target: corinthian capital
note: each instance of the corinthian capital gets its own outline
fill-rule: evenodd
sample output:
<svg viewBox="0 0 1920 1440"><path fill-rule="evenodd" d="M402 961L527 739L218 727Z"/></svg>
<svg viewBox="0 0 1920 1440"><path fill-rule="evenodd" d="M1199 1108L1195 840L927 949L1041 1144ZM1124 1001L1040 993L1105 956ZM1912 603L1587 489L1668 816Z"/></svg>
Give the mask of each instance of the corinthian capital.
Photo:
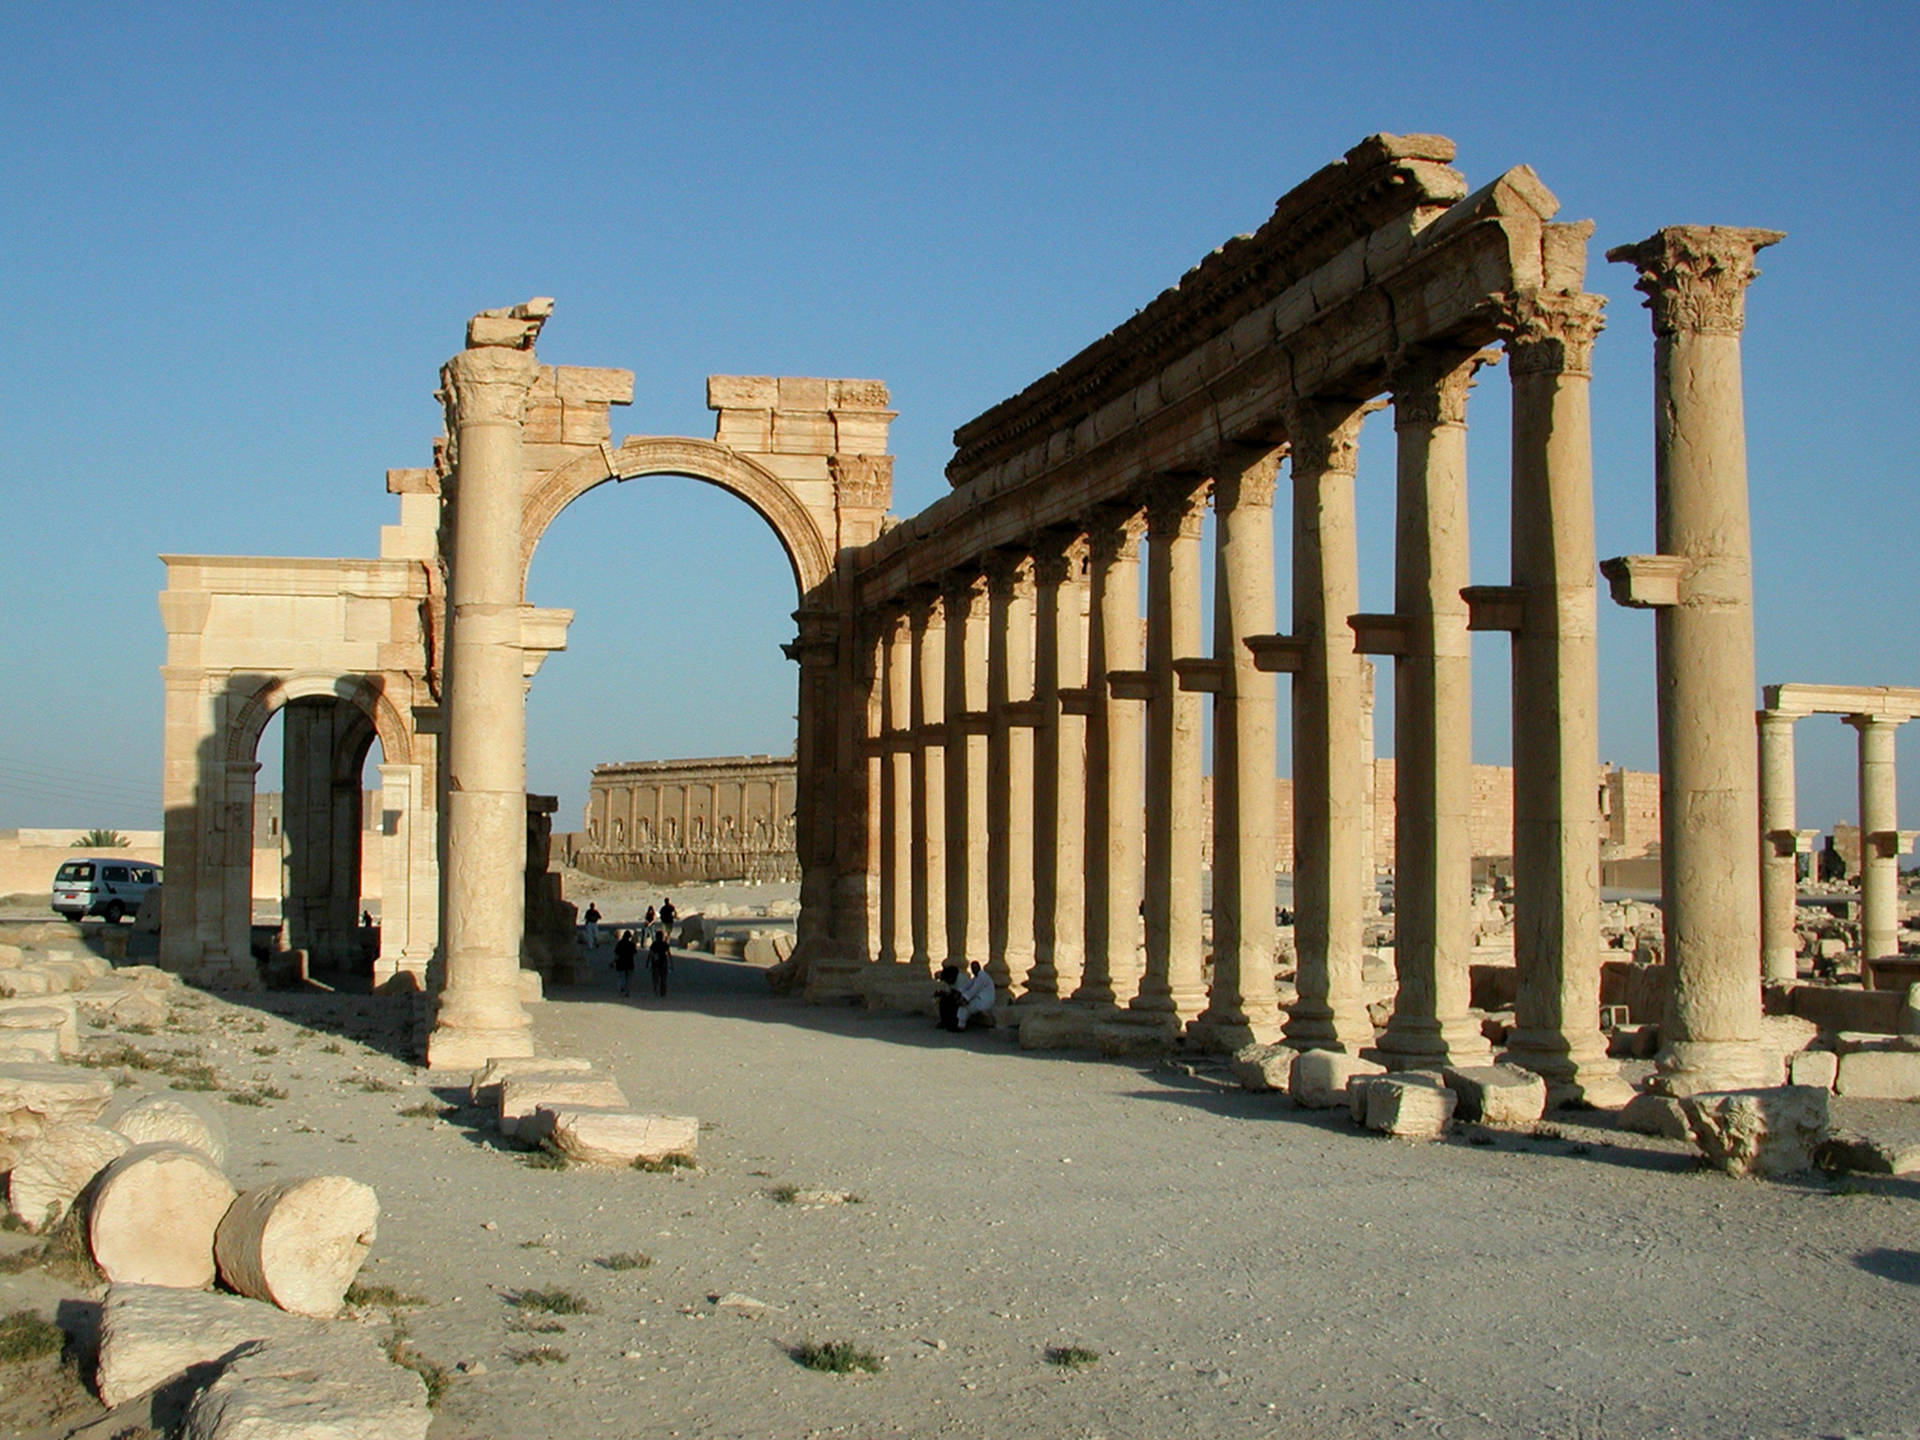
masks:
<svg viewBox="0 0 1920 1440"><path fill-rule="evenodd" d="M1557 373L1590 374L1593 341L1604 325L1605 297L1581 292L1570 293L1529 290L1508 296L1499 327L1507 348L1513 373Z"/></svg>
<svg viewBox="0 0 1920 1440"><path fill-rule="evenodd" d="M1608 249L1608 261L1631 264L1640 272L1634 286L1647 295L1655 335L1694 334L1739 335L1744 325L1744 292L1759 272L1753 261L1757 251L1784 238L1783 232L1762 229L1714 226L1669 226L1640 242Z"/></svg>
<svg viewBox="0 0 1920 1440"><path fill-rule="evenodd" d="M527 395L541 368L532 351L489 346L461 351L442 367L440 396L446 408L449 433L454 433L461 424L496 422L518 424L524 421Z"/></svg>
<svg viewBox="0 0 1920 1440"><path fill-rule="evenodd" d="M1159 475L1146 488L1146 508L1149 535L1155 539L1172 538L1198 539L1202 532L1206 506L1212 486L1210 480L1181 474Z"/></svg>
<svg viewBox="0 0 1920 1440"><path fill-rule="evenodd" d="M1498 357L1493 352L1448 350L1416 351L1397 364L1392 380L1396 427L1409 426L1461 425L1465 423L1467 396L1478 368Z"/></svg>
<svg viewBox="0 0 1920 1440"><path fill-rule="evenodd" d="M1213 467L1216 512L1244 507L1268 507L1272 505L1279 460L1285 452L1285 447L1236 446L1228 447Z"/></svg>
<svg viewBox="0 0 1920 1440"><path fill-rule="evenodd" d="M1305 397L1293 399L1285 408L1292 473L1296 478L1330 471L1352 475L1357 465L1357 444L1364 417L1384 407L1381 402L1332 397Z"/></svg>

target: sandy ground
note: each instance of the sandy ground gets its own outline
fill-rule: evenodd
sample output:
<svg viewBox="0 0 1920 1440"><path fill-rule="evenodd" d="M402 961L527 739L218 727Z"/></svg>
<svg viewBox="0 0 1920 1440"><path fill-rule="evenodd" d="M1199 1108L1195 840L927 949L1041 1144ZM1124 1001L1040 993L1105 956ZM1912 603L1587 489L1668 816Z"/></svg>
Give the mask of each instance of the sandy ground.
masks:
<svg viewBox="0 0 1920 1440"><path fill-rule="evenodd" d="M230 1091L267 1083L290 1093L263 1106L219 1105L233 1134L229 1172L242 1187L302 1173L349 1173L377 1187L382 1233L363 1278L426 1298L408 1319L418 1350L455 1373L432 1427L434 1440L492 1437L1178 1437L1818 1436L1911 1433L1920 1387L1920 1186L1903 1179L1753 1183L1698 1170L1684 1147L1558 1121L1532 1135L1470 1131L1438 1145L1396 1143L1234 1088L1207 1063L1130 1064L1016 1050L1004 1031L950 1038L920 1021L775 999L751 967L682 954L668 1000L618 1000L603 969L535 1010L542 1052L596 1057L641 1106L702 1117L699 1170L675 1174L531 1169L470 1110L409 1117L423 1102L464 1103L464 1093L410 1067L398 1008L370 997L282 993L237 1002L200 996L154 1036L97 1036L210 1058ZM109 1417L71 1391L55 1420L43 1370L0 1370L0 1435L117 1436L153 1419L137 1404ZM86 1309L77 1285L34 1271L0 1278L0 1308ZM828 1375L801 1368L791 1350L804 1341L847 1341L882 1358L878 1375ZM591 1313L531 1318L510 1300L527 1287L572 1290ZM782 1204L781 1185L850 1192L857 1204ZM1099 1358L1073 1369L1047 1363L1053 1346L1081 1346ZM765 1303L760 1312L716 1306L730 1292ZM599 1262L624 1252L651 1264L618 1271Z"/></svg>

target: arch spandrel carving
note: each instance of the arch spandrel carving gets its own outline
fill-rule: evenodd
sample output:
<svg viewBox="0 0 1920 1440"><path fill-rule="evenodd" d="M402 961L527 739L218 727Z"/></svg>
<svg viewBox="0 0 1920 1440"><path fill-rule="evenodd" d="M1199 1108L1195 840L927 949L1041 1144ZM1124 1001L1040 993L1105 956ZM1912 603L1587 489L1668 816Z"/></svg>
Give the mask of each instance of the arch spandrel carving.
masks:
<svg viewBox="0 0 1920 1440"><path fill-rule="evenodd" d="M522 592L528 567L541 537L560 512L582 495L604 483L653 475L682 475L714 485L742 498L772 527L791 563L802 600L832 578L833 550L810 511L781 480L745 454L714 442L688 437L633 437L610 451L590 453L540 477L525 496L522 509Z"/></svg>

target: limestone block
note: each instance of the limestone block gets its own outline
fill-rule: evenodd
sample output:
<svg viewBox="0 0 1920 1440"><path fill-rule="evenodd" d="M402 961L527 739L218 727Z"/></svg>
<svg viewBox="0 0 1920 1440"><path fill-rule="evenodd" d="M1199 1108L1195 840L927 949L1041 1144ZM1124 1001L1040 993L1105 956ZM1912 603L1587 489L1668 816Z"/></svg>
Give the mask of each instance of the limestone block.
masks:
<svg viewBox="0 0 1920 1440"><path fill-rule="evenodd" d="M200 1152L217 1166L224 1165L227 1153L227 1133L224 1121L211 1106L177 1092L129 1094L118 1098L103 1111L99 1122L121 1134L134 1144L173 1143Z"/></svg>
<svg viewBox="0 0 1920 1440"><path fill-rule="evenodd" d="M60 1063L63 1058L60 1049L60 1033L56 1021L43 1027L28 1028L16 1025L0 1029L0 1046L18 1062L37 1063Z"/></svg>
<svg viewBox="0 0 1920 1440"><path fill-rule="evenodd" d="M210 1285L215 1275L214 1234L236 1193L217 1165L199 1151L171 1143L136 1145L108 1166L96 1182L88 1220L88 1242L96 1263L109 1281L197 1289Z"/></svg>
<svg viewBox="0 0 1920 1440"><path fill-rule="evenodd" d="M1828 1098L1825 1091L1800 1085L1758 1089L1703 1092L1681 1100L1697 1145L1713 1164L1735 1175L1786 1176L1807 1170L1828 1133Z"/></svg>
<svg viewBox="0 0 1920 1440"><path fill-rule="evenodd" d="M182 1440L424 1440L432 1420L425 1384L415 1372L390 1363L371 1334L338 1328L324 1328L313 1332L272 1337L234 1357L211 1384L194 1398L179 1434Z"/></svg>
<svg viewBox="0 0 1920 1440"><path fill-rule="evenodd" d="M1814 1022L1795 1015L1767 1015L1762 1017L1759 1039L1760 1048L1776 1058L1777 1070L1772 1077L1785 1084L1790 1058L1818 1040L1819 1028Z"/></svg>
<svg viewBox="0 0 1920 1440"><path fill-rule="evenodd" d="M342 1175L293 1179L242 1193L219 1223L215 1238L215 1256L221 1280L237 1293L300 1314L327 1319L338 1312L345 1292L362 1266L377 1235L378 1201L372 1188Z"/></svg>
<svg viewBox="0 0 1920 1440"><path fill-rule="evenodd" d="M594 1068L590 1060L578 1057L535 1057L496 1058L474 1073L469 1086L469 1099L474 1105L498 1106L500 1084L510 1076L540 1073L588 1073Z"/></svg>
<svg viewBox="0 0 1920 1440"><path fill-rule="evenodd" d="M165 1024L171 1015L172 1009L163 992L151 986L139 985L131 988L115 997L103 1018L115 1026L125 1027L138 1024L153 1027Z"/></svg>
<svg viewBox="0 0 1920 1440"><path fill-rule="evenodd" d="M62 1218L93 1179L131 1146L125 1137L107 1128L90 1124L65 1124L51 1127L23 1147L8 1178L8 1206L30 1232L41 1232Z"/></svg>
<svg viewBox="0 0 1920 1440"><path fill-rule="evenodd" d="M85 988L97 977L95 969L76 958L48 959L36 968L48 978L51 988L49 993L60 994Z"/></svg>
<svg viewBox="0 0 1920 1440"><path fill-rule="evenodd" d="M1375 1081L1389 1076L1356 1076L1349 1081L1347 1089L1347 1102L1350 1118L1355 1125L1366 1127L1370 1100L1370 1087ZM1438 1088L1445 1088L1444 1074L1436 1071L1415 1070L1390 1072L1390 1077L1403 1082L1424 1084Z"/></svg>
<svg viewBox="0 0 1920 1440"><path fill-rule="evenodd" d="M1013 1008L1013 1022L1018 1025L1019 1045L1022 1050L1048 1049L1093 1048L1098 1021L1087 1008L1066 1003L1024 1002ZM921 993L930 994L931 986L927 984Z"/></svg>
<svg viewBox="0 0 1920 1440"><path fill-rule="evenodd" d="M779 953L776 936L769 933L757 932L748 936L744 944L742 957L748 964L768 968L786 958Z"/></svg>
<svg viewBox="0 0 1920 1440"><path fill-rule="evenodd" d="M1856 1050L1838 1057L1837 1075L1834 1087L1838 1094L1851 1098L1907 1100L1920 1099L1920 1051Z"/></svg>
<svg viewBox="0 0 1920 1440"><path fill-rule="evenodd" d="M317 1325L256 1301L240 1297L150 1285L114 1284L108 1290L101 1307L96 1387L102 1403L113 1408L195 1367L230 1358L241 1348L282 1334L299 1333Z"/></svg>
<svg viewBox="0 0 1920 1440"><path fill-rule="evenodd" d="M43 1047L38 1044L16 1044L0 1043L0 1065L25 1064L43 1064L48 1062L42 1051Z"/></svg>
<svg viewBox="0 0 1920 1440"><path fill-rule="evenodd" d="M1616 1115L1616 1125L1621 1130L1679 1140L1691 1139L1691 1130L1684 1111L1679 1101L1669 1096L1649 1092L1636 1095Z"/></svg>
<svg viewBox="0 0 1920 1440"><path fill-rule="evenodd" d="M1838 1074L1839 1056L1832 1051L1806 1050L1789 1057L1790 1084L1812 1086L1829 1091L1833 1090Z"/></svg>
<svg viewBox="0 0 1920 1440"><path fill-rule="evenodd" d="M55 1017L53 1022L59 1033L58 1052L64 1055L73 1055L79 1052L79 1011L74 998L69 995L0 1000L0 1047L11 1043L5 1031L11 1028L45 1029L50 1014ZM33 1017L23 1020L14 1018L22 1015Z"/></svg>
<svg viewBox="0 0 1920 1440"><path fill-rule="evenodd" d="M11 969L24 959L25 952L20 945L9 943L0 943L0 965Z"/></svg>
<svg viewBox="0 0 1920 1440"><path fill-rule="evenodd" d="M43 996L63 992L67 987L63 984L56 989L53 976L48 973L44 966L35 965L15 968L0 969L0 995L9 998L28 996Z"/></svg>
<svg viewBox="0 0 1920 1440"><path fill-rule="evenodd" d="M681 948L694 949L707 948L710 942L711 927L708 918L702 913L678 917L674 928L668 938Z"/></svg>
<svg viewBox="0 0 1920 1440"><path fill-rule="evenodd" d="M541 1115L548 1116L546 1144L571 1160L595 1165L630 1165L636 1160L658 1161L674 1155L694 1156L697 1148L699 1123L696 1118L564 1107L542 1107Z"/></svg>
<svg viewBox="0 0 1920 1440"><path fill-rule="evenodd" d="M736 932L716 932L712 937L710 952L718 958L745 959L748 937Z"/></svg>
<svg viewBox="0 0 1920 1440"><path fill-rule="evenodd" d="M608 1076L579 1072L538 1072L506 1077L500 1087L498 1129L507 1138L517 1138L521 1121L531 1116L542 1106L579 1106L624 1109L628 1103L618 1084Z"/></svg>
<svg viewBox="0 0 1920 1440"><path fill-rule="evenodd" d="M134 983L147 985L160 990L178 990L183 983L179 975L152 965L117 966L112 973L116 978Z"/></svg>
<svg viewBox="0 0 1920 1440"><path fill-rule="evenodd" d="M1299 1052L1285 1045L1275 1044L1250 1044L1236 1051L1229 1059L1229 1070L1245 1089L1256 1091L1286 1090L1289 1081L1292 1065Z"/></svg>
<svg viewBox="0 0 1920 1440"><path fill-rule="evenodd" d="M1455 1067L1445 1070L1445 1083L1458 1097L1457 1113L1460 1119L1494 1125L1514 1125L1529 1124L1539 1121L1546 1109L1547 1093L1544 1077L1510 1063L1491 1066Z"/></svg>
<svg viewBox="0 0 1920 1440"><path fill-rule="evenodd" d="M94 1121L110 1101L114 1090L109 1080L95 1072L77 1071L57 1064L0 1064L0 1171L11 1170L21 1146L54 1125Z"/></svg>
<svg viewBox="0 0 1920 1440"><path fill-rule="evenodd" d="M1098 1017L1093 1026L1092 1043L1097 1052L1107 1057L1138 1059L1170 1054L1179 1048L1182 1028L1177 1016L1167 1012L1134 1014L1125 1012Z"/></svg>
<svg viewBox="0 0 1920 1440"><path fill-rule="evenodd" d="M1433 1139L1444 1135L1449 1128L1457 1102L1456 1093L1442 1085L1434 1085L1422 1077L1395 1074L1371 1079L1366 1083L1367 1099L1366 1126L1396 1138Z"/></svg>
<svg viewBox="0 0 1920 1440"><path fill-rule="evenodd" d="M1303 1108L1330 1109L1348 1104L1347 1085L1353 1077L1385 1074L1384 1066L1342 1052L1323 1050L1311 1050L1300 1053L1293 1062L1289 1077L1289 1094L1295 1103Z"/></svg>

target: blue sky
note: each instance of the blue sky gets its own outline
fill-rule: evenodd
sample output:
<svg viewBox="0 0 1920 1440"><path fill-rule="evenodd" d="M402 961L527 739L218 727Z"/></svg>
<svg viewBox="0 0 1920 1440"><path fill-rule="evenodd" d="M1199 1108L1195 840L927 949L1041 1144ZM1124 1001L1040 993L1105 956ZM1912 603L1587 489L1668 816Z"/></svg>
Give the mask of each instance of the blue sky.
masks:
<svg viewBox="0 0 1920 1440"><path fill-rule="evenodd" d="M543 293L558 299L540 348L548 362L631 367L637 395L615 432L710 435L709 372L881 377L893 387L897 511L910 514L942 492L952 429L1121 322L1305 176L1375 130L1448 134L1474 184L1527 162L1562 199L1562 217L1597 220L1590 287L1612 298L1594 382L1600 554L1651 550L1651 337L1627 270L1600 261L1600 250L1682 221L1785 229L1751 296L1746 349L1760 679L1920 685L1920 501L1913 457L1918 11L1915 6L1378 4L87 6L0 2L0 160L8 218L0 274L13 324L0 364L0 497L7 530L0 615L0 825L158 825L162 553L372 555L393 512L383 470L426 463L439 415L430 391L470 312ZM791 579L770 532L738 501L680 479L596 490L558 520L534 563L530 600L578 609L570 651L551 658L530 698L530 786L562 795L561 827L576 823L595 761L787 749L792 740ZM1603 606L1603 756L1654 767L1650 620ZM1473 406L1475 581L1505 578L1506 378L1493 371ZM1801 823L1826 825L1855 813L1852 732L1818 719L1801 725ZM1383 417L1363 437L1364 604L1390 608L1390 434ZM1476 649L1478 758L1506 758L1505 654L1494 636ZM1901 736L1904 820L1920 827L1920 726Z"/></svg>

